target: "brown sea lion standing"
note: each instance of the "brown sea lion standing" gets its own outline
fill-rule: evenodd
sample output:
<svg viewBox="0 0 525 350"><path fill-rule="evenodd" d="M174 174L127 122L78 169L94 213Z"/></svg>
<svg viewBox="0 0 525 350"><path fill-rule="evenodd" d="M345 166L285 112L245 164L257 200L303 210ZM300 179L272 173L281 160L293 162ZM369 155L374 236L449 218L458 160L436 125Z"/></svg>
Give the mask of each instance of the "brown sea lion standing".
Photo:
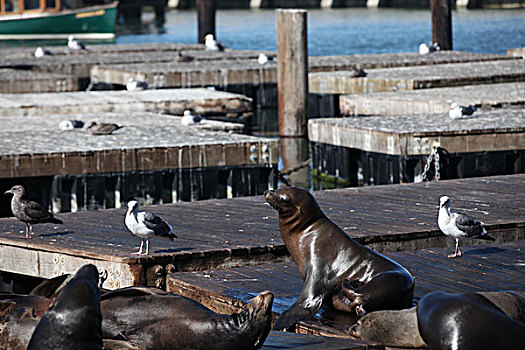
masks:
<svg viewBox="0 0 525 350"><path fill-rule="evenodd" d="M103 334L105 338L126 340L142 348L151 350L156 349L168 350L173 349L209 349L224 350L259 349L263 344L271 328L271 313L274 295L270 292L262 292L247 305L242 312L229 315L217 314L194 300L182 296L155 290L149 293L148 288L141 287L137 288L129 287L103 295L101 303L103 318Z"/></svg>
<svg viewBox="0 0 525 350"><path fill-rule="evenodd" d="M414 281L410 273L398 263L356 242L334 223L323 213L314 197L303 188L287 187L265 192L266 201L279 212L279 226L282 238L296 264L305 283L298 299L291 308L285 311L276 322L274 329L280 330L288 328L298 321L306 320L317 313L324 301L330 303L338 310L349 312L354 311L361 316L370 311L386 309L404 309L412 306Z"/></svg>

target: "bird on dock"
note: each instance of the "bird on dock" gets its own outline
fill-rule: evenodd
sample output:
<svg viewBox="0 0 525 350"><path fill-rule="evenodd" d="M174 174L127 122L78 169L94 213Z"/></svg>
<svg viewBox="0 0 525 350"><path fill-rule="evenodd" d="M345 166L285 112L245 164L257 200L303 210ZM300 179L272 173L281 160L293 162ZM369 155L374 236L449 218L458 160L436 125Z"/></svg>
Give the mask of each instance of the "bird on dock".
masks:
<svg viewBox="0 0 525 350"><path fill-rule="evenodd" d="M421 43L418 48L419 54L421 55L425 55L436 51L440 51L440 47L437 42L432 42L434 43L425 44L427 43Z"/></svg>
<svg viewBox="0 0 525 350"><path fill-rule="evenodd" d="M195 60L195 57L190 55L183 54L180 52L178 52L176 57L176 61L179 62L190 62Z"/></svg>
<svg viewBox="0 0 525 350"><path fill-rule="evenodd" d="M47 55L52 55L52 52L48 50L43 49L42 47L39 47L35 50L34 55L36 58L40 58Z"/></svg>
<svg viewBox="0 0 525 350"><path fill-rule="evenodd" d="M93 121L92 121L87 128L93 136L94 135L110 135L115 131L121 128L123 128L123 126L119 126L118 124L112 123L97 123Z"/></svg>
<svg viewBox="0 0 525 350"><path fill-rule="evenodd" d="M59 123L59 129L62 130L71 130L84 127L84 122L80 120L64 120Z"/></svg>
<svg viewBox="0 0 525 350"><path fill-rule="evenodd" d="M190 109L186 110L185 109L183 116L181 120L181 123L186 126L200 123L202 119L201 115L193 113L194 112Z"/></svg>
<svg viewBox="0 0 525 350"><path fill-rule="evenodd" d="M18 220L26 224L26 239L31 238L33 234L33 229L32 225L42 223L46 223L63 224L63 221L54 217L52 213L45 209L41 204L24 198L25 194L25 188L20 185L15 185L9 190L4 193L7 194L12 194L11 207L13 213Z"/></svg>
<svg viewBox="0 0 525 350"><path fill-rule="evenodd" d="M367 72L360 68L356 67L353 67L350 69L351 77L365 77L367 76Z"/></svg>
<svg viewBox="0 0 525 350"><path fill-rule="evenodd" d="M132 77L130 77L127 82L126 87L127 91L140 91L144 90L149 89L150 85L146 82L139 81L135 79Z"/></svg>
<svg viewBox="0 0 525 350"><path fill-rule="evenodd" d="M471 105L467 106L463 106L459 105L456 103L452 103L449 112L449 117L453 119L467 118L472 115L473 115L476 110L476 108L475 107Z"/></svg>
<svg viewBox="0 0 525 350"><path fill-rule="evenodd" d="M177 237L173 232L172 227L165 221L158 216L150 212L139 210L139 205L137 201L133 200L128 203L128 210L125 219L125 225L132 234L142 239L142 241L138 252L134 253L140 255L149 255L149 237L161 237L170 239L172 241ZM145 241L146 243L146 250L143 254L143 247Z"/></svg>
<svg viewBox="0 0 525 350"><path fill-rule="evenodd" d="M68 38L68 48L72 50L86 50L86 46L81 42L77 41L71 34Z"/></svg>
<svg viewBox="0 0 525 350"><path fill-rule="evenodd" d="M276 56L274 55L268 55L264 53L259 53L258 58L258 63L262 65L266 64L267 62L274 61Z"/></svg>
<svg viewBox="0 0 525 350"><path fill-rule="evenodd" d="M456 243L454 253L448 255L448 258L453 258L462 256L462 253L459 248L459 240L466 238L475 238L494 241L495 239L487 235L483 223L468 215L461 213L454 213L450 211L450 206L451 202L449 196L442 196L440 199L440 205L438 217L438 225L441 231L446 235L455 239Z"/></svg>
<svg viewBox="0 0 525 350"><path fill-rule="evenodd" d="M219 41L215 40L213 34L208 34L204 37L205 43L205 50L208 51L224 51L225 48Z"/></svg>

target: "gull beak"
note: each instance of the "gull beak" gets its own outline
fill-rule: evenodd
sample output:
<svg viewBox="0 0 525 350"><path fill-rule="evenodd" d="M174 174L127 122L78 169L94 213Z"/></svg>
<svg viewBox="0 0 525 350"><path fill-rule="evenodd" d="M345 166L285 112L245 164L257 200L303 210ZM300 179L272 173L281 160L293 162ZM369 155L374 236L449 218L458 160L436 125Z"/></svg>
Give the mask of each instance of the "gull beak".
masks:
<svg viewBox="0 0 525 350"><path fill-rule="evenodd" d="M9 191L4 192L4 194L12 194L11 190L7 190Z"/></svg>

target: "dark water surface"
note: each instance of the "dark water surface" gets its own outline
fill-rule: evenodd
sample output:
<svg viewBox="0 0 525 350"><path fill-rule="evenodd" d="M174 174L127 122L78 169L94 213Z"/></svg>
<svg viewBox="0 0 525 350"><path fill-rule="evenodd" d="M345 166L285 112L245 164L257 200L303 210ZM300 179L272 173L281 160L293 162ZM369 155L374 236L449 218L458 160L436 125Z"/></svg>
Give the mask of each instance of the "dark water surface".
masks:
<svg viewBox="0 0 525 350"><path fill-rule="evenodd" d="M309 55L331 55L410 52L417 51L418 43L432 41L430 10L369 9L359 8L349 9L320 9L308 10L308 39ZM525 46L525 9L517 10L469 10L453 11L453 44L455 50L505 54L508 48ZM229 48L238 49L275 50L276 46L275 23L275 10L218 10L216 21L218 39ZM166 22L162 28L156 28L152 22L152 14L143 14L143 21L151 23L132 29L120 26L117 31L116 43L170 42L179 43L195 43L197 38L196 11L171 11L166 14Z"/></svg>

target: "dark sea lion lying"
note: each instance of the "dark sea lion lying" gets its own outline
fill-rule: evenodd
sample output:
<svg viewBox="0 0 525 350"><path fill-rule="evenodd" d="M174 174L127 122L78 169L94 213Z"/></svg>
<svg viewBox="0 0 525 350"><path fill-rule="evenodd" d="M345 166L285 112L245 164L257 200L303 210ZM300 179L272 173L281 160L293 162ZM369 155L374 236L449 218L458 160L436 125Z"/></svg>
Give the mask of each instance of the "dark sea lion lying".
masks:
<svg viewBox="0 0 525 350"><path fill-rule="evenodd" d="M271 312L273 301L273 294L269 292L262 292L248 304L242 312L230 315L217 314L191 299L178 295L162 292L149 293L146 288L138 288L131 287L104 294L101 303L103 318L103 334L105 338L122 339L146 349L222 349L226 350L245 349L257 349L262 346L271 328Z"/></svg>
<svg viewBox="0 0 525 350"><path fill-rule="evenodd" d="M352 239L323 213L314 197L306 190L292 187L288 187L273 191L265 191L266 201L279 212L279 226L282 238L296 264L305 283L298 299L293 306L282 314L273 327L278 330L289 328L295 322L308 319L317 313L324 301L330 303L338 310L349 312L354 311L361 316L370 311L385 309L399 309L412 307L414 282L411 275L404 267L388 258L370 249L359 244Z"/></svg>
<svg viewBox="0 0 525 350"><path fill-rule="evenodd" d="M525 345L525 324L514 319L504 312L488 299L479 293L452 294L441 292L433 292L424 296L418 304L417 311L419 330L422 338L431 350L451 349L472 350L511 349L523 349ZM493 295L493 299L500 299Z"/></svg>
<svg viewBox="0 0 525 350"><path fill-rule="evenodd" d="M349 334L363 340L374 341L396 347L422 347L427 345L431 349L516 349L525 344L525 293L509 291L507 292L484 292L460 294L451 294L440 292L435 292L428 294L422 298L418 306L410 309L397 311L387 310L372 312L363 317L349 329Z"/></svg>
<svg viewBox="0 0 525 350"><path fill-rule="evenodd" d="M99 276L97 268L93 265L85 265L77 271L75 275L58 294L56 299L49 309L43 316L35 330L28 345L28 350L56 350L61 349L88 350L102 349L100 299L100 291L98 287Z"/></svg>

